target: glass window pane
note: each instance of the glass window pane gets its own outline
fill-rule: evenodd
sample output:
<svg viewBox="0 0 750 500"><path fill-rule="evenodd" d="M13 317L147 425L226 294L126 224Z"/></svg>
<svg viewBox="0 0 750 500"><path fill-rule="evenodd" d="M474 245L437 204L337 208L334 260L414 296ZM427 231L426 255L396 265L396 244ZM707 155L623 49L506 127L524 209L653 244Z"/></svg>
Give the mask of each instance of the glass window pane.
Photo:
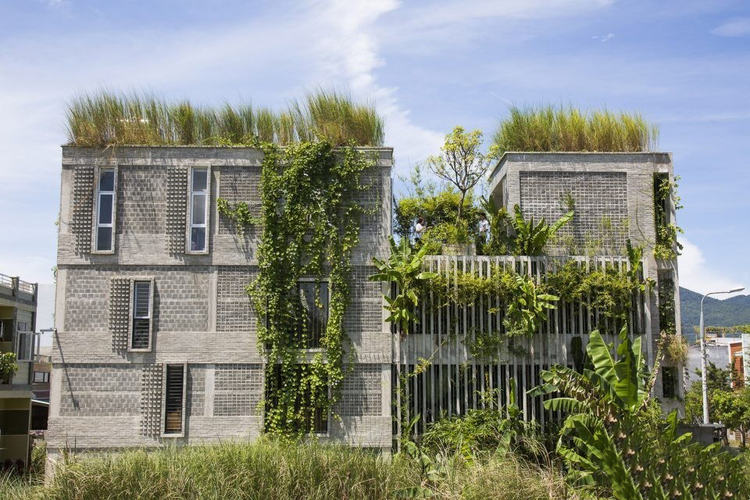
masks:
<svg viewBox="0 0 750 500"><path fill-rule="evenodd" d="M192 224L206 224L206 195L200 195L193 195L192 220Z"/></svg>
<svg viewBox="0 0 750 500"><path fill-rule="evenodd" d="M99 201L99 224L111 224L112 222L113 194L100 194Z"/></svg>
<svg viewBox="0 0 750 500"><path fill-rule="evenodd" d="M151 283L147 281L142 282L134 282L134 317L139 318L149 318L150 288Z"/></svg>
<svg viewBox="0 0 750 500"><path fill-rule="evenodd" d="M114 191L114 170L109 169L107 170L103 170L100 172L99 191Z"/></svg>
<svg viewBox="0 0 750 500"><path fill-rule="evenodd" d="M192 191L202 191L206 190L207 186L207 169L193 169Z"/></svg>
<svg viewBox="0 0 750 500"><path fill-rule="evenodd" d="M108 251L112 250L112 227L98 227L97 230L97 247L96 247L98 251Z"/></svg>
<svg viewBox="0 0 750 500"><path fill-rule="evenodd" d="M191 251L204 251L206 247L205 242L205 228L191 228Z"/></svg>

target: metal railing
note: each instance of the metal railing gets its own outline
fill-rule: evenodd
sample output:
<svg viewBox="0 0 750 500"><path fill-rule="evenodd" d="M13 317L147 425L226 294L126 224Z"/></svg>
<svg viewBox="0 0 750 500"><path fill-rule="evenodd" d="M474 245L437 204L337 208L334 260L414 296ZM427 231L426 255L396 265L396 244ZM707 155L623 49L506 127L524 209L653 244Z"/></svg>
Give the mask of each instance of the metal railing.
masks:
<svg viewBox="0 0 750 500"><path fill-rule="evenodd" d="M13 277L0 273L0 287L9 288L13 292L11 292L14 297L18 297L20 293L26 294L31 296L33 301L36 301L37 296L38 284L22 280L18 277Z"/></svg>

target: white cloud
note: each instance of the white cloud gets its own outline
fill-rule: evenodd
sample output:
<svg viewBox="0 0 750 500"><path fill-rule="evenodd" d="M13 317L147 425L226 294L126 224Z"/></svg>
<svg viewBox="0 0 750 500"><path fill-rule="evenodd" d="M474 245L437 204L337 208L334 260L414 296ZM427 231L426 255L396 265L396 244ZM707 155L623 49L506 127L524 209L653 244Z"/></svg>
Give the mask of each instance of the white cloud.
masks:
<svg viewBox="0 0 750 500"><path fill-rule="evenodd" d="M603 43L607 42L613 38L615 37L614 33L609 33L605 35L598 35L592 36L592 39L599 40Z"/></svg>
<svg viewBox="0 0 750 500"><path fill-rule="evenodd" d="M744 17L742 18L736 18L731 20L712 30L712 33L716 35L728 37L738 37L748 35L750 35L750 17Z"/></svg>
<svg viewBox="0 0 750 500"><path fill-rule="evenodd" d="M703 294L714 291L723 291L745 286L745 285L734 278L720 274L706 262L705 258L700 248L686 238L680 238L680 241L683 245L682 255L679 256L679 276L680 286L684 287ZM715 297L721 299L727 298L733 295L722 295ZM746 294L749 292L745 291L741 294Z"/></svg>

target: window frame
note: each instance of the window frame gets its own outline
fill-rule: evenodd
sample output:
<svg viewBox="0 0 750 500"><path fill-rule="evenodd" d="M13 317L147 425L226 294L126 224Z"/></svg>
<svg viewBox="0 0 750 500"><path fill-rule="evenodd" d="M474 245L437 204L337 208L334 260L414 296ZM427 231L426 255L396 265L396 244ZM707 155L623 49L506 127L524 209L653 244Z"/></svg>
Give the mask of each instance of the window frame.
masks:
<svg viewBox="0 0 750 500"><path fill-rule="evenodd" d="M210 252L210 235L212 215L213 210L211 202L212 182L212 168L210 164L197 164L189 168L187 188L187 200L186 241L186 253L194 255L208 255ZM193 224L193 199L196 193L205 195L205 220L204 224ZM202 250L192 250L192 228L203 228L205 231L205 248ZM205 170L207 175L205 192L193 192L193 178L195 170Z"/></svg>
<svg viewBox="0 0 750 500"><path fill-rule="evenodd" d="M321 352L325 350L320 345L320 340L325 334L330 316L330 307L331 289L330 280L327 278L320 279L308 277L303 277L298 279L297 284L297 292L301 300L302 297L300 285L312 283L321 286L325 285L325 289L327 293L325 312L325 327L321 330L318 342L318 347L307 347L303 348L304 351L313 352ZM298 330L295 334L301 336L302 332ZM308 342L310 342L310 338L308 336Z"/></svg>
<svg viewBox="0 0 750 500"><path fill-rule="evenodd" d="M49 380L50 372L46 372L34 371L33 374L33 383L38 384L50 383L49 382ZM42 375L42 379L41 381L37 381L37 375Z"/></svg>
<svg viewBox="0 0 750 500"><path fill-rule="evenodd" d="M111 166L100 166L95 168L94 211L94 218L92 230L92 254L110 255L114 254L115 250L117 214L117 197L119 170L118 164ZM100 224L99 221L101 205L101 194L112 194L112 215L110 224ZM98 250L98 229L101 227L110 227L112 231L111 234L111 241L110 250ZM113 182L113 191L101 191L100 187L101 173L108 170L112 170L114 175Z"/></svg>
<svg viewBox="0 0 750 500"><path fill-rule="evenodd" d="M134 277L130 279L129 288L128 331L128 343L127 348L128 352L151 352L153 345L153 326L154 308L155 286L155 281L153 277ZM136 299L135 294L137 282L149 282L149 306L148 317L149 321L148 344L147 348L139 348L133 347L133 338L135 323L135 303Z"/></svg>
<svg viewBox="0 0 750 500"><path fill-rule="evenodd" d="M161 422L161 431L160 433L162 438L180 438L185 437L186 411L187 389L188 363L164 363L162 375L162 402L161 407L162 411ZM169 367L180 367L183 373L182 382L181 421L180 432L167 432L166 428L167 424L167 388L168 380L167 376Z"/></svg>

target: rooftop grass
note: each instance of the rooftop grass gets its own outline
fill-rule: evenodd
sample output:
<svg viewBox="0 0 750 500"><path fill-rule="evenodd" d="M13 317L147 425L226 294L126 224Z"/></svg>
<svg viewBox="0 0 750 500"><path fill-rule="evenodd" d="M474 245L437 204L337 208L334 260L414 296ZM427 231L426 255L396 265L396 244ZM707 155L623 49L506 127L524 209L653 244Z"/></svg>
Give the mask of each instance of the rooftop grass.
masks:
<svg viewBox="0 0 750 500"><path fill-rule="evenodd" d="M589 111L582 111L571 106L564 107L548 105L536 107L511 107L510 116L502 121L493 137L493 142L498 154L508 151L551 152L645 152L654 151L658 145L658 126L650 124L638 113L614 112L605 109Z"/></svg>
<svg viewBox="0 0 750 500"><path fill-rule="evenodd" d="M304 99L294 101L281 111L254 107L250 104L232 105L228 103L218 108L198 106L186 101L168 101L149 94L117 93L106 90L91 94L83 94L70 101L67 110L68 145L101 147L131 145L234 145L249 144L256 140L284 145L302 141L327 140L336 146L351 143L358 146L382 146L384 138L384 122L371 103L355 102L349 94L343 92L318 90L307 94Z"/></svg>

